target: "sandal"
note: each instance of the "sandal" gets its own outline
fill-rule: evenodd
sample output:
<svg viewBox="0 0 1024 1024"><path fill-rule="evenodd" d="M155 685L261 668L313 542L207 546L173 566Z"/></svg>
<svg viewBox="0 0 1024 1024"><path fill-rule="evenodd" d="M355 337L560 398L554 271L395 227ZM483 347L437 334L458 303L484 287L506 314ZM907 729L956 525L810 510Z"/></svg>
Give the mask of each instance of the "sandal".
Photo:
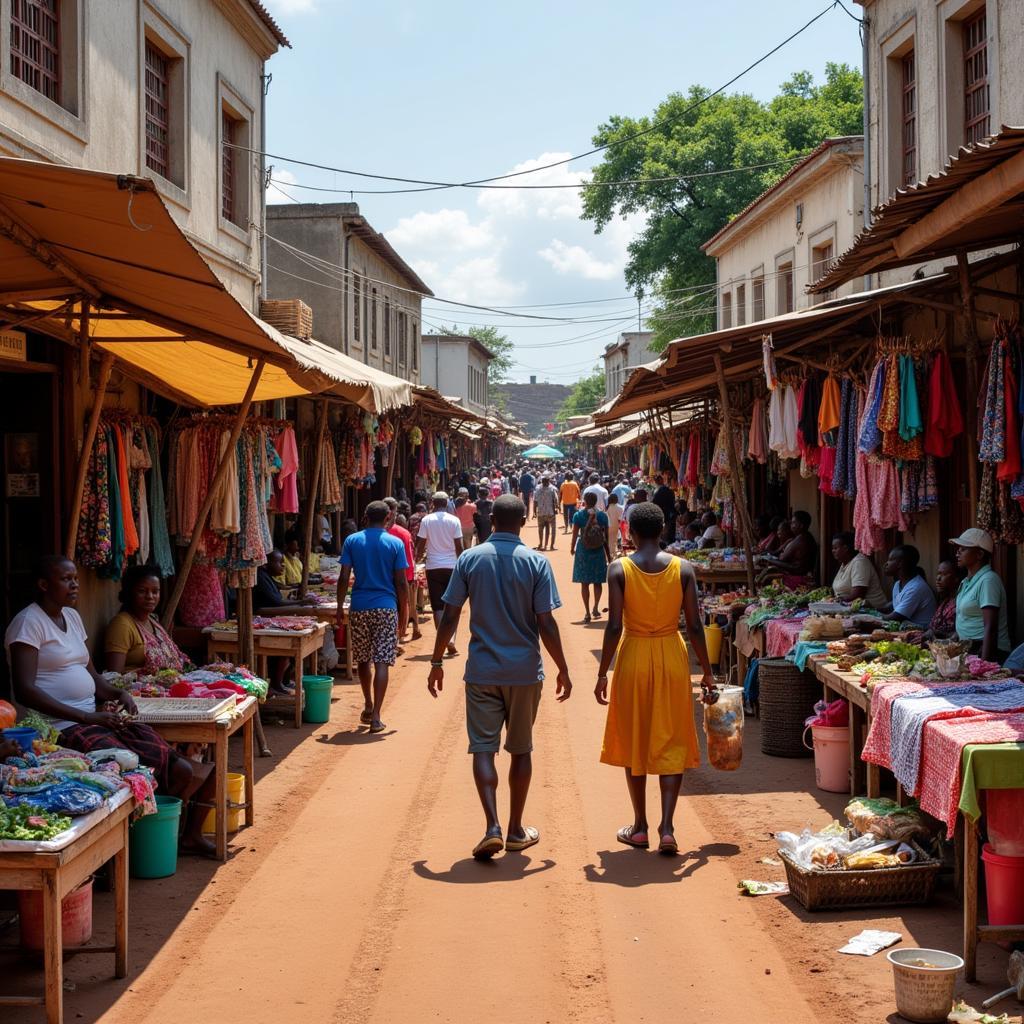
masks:
<svg viewBox="0 0 1024 1024"><path fill-rule="evenodd" d="M585 614L583 621L584 624L589 624L591 621L591 616L589 612Z"/></svg>
<svg viewBox="0 0 1024 1024"><path fill-rule="evenodd" d="M379 721L376 723L369 726L369 734L379 734L385 732L387 728L385 723Z"/></svg>
<svg viewBox="0 0 1024 1024"><path fill-rule="evenodd" d="M539 841L539 830L534 827L527 826L523 828L524 839L508 839L505 843L505 848L506 852L520 852L538 843Z"/></svg>
<svg viewBox="0 0 1024 1024"><path fill-rule="evenodd" d="M645 850L649 849L649 839L647 831L637 830L635 832L633 826L625 826L618 831L616 837L618 842L631 847Z"/></svg>
<svg viewBox="0 0 1024 1024"><path fill-rule="evenodd" d="M372 724L372 708L364 708L360 715L360 723L368 725Z"/></svg>
<svg viewBox="0 0 1024 1024"><path fill-rule="evenodd" d="M677 842L672 834L667 834L661 837L658 849L659 854L667 856L677 856L679 851Z"/></svg>
<svg viewBox="0 0 1024 1024"><path fill-rule="evenodd" d="M502 837L499 833L498 835L488 835L473 849L472 854L474 859L482 861L489 860L504 849L504 842Z"/></svg>

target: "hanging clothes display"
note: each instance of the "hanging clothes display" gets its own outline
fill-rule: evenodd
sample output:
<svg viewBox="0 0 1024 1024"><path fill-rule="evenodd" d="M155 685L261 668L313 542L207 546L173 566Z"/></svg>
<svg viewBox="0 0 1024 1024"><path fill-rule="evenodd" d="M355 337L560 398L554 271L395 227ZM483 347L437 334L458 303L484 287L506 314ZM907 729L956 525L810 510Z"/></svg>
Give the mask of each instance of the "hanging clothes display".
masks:
<svg viewBox="0 0 1024 1024"><path fill-rule="evenodd" d="M831 493L853 500L856 496L857 489L856 468L856 441L858 434L857 426L860 414L858 392L852 381L844 378L841 385L840 419L831 486Z"/></svg>
<svg viewBox="0 0 1024 1024"><path fill-rule="evenodd" d="M830 373L823 384L819 409L817 427L821 444L835 447L837 434L840 423L840 409L841 397L839 381Z"/></svg>
<svg viewBox="0 0 1024 1024"><path fill-rule="evenodd" d="M274 492L271 504L272 511L289 514L298 514L299 508L297 486L297 475L299 468L298 452L294 429L290 424L286 424L272 441L281 461L281 469L274 482Z"/></svg>
<svg viewBox="0 0 1024 1024"><path fill-rule="evenodd" d="M925 430L924 447L927 454L940 457L947 457L952 454L954 439L963 432L964 427L960 404L957 394L949 359L944 348L939 348L933 359L928 380L928 414Z"/></svg>
<svg viewBox="0 0 1024 1024"><path fill-rule="evenodd" d="M754 400L752 411L750 430L748 435L747 454L749 458L761 465L766 464L769 448L765 428L765 420L766 412L763 398L759 397Z"/></svg>

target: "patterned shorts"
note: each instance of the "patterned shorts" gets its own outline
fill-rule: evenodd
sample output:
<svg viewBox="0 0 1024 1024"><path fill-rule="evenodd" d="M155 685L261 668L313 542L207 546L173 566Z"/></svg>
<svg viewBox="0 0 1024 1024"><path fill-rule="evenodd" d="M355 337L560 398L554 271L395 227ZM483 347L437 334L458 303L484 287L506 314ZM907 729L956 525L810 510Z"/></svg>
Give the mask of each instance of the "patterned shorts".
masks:
<svg viewBox="0 0 1024 1024"><path fill-rule="evenodd" d="M395 609L374 609L359 611L349 611L349 628L353 662L358 665L368 663L394 665L397 658L398 638L397 640L398 614Z"/></svg>

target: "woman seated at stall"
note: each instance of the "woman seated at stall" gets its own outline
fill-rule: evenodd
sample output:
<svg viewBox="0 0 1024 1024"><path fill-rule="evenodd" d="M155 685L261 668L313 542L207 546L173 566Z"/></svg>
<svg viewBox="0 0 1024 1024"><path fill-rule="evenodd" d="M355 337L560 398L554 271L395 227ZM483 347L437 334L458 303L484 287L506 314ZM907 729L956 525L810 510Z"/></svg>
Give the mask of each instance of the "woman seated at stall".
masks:
<svg viewBox="0 0 1024 1024"><path fill-rule="evenodd" d="M956 634L956 598L958 589L963 576L954 559L946 559L939 563L935 580L935 587L938 597L937 607L928 627L928 633L935 639L949 639Z"/></svg>
<svg viewBox="0 0 1024 1024"><path fill-rule="evenodd" d="M756 542L755 551L760 554L772 554L778 551L778 538L777 531L779 526L783 521L781 517L772 517L764 513L757 517L755 524Z"/></svg>
<svg viewBox="0 0 1024 1024"><path fill-rule="evenodd" d="M281 572L275 576L275 580L279 585L288 586L296 586L302 583L303 564L299 554L300 547L298 538L291 532L286 540L282 556L282 565Z"/></svg>
<svg viewBox="0 0 1024 1024"><path fill-rule="evenodd" d="M887 607L889 602L881 583L874 563L865 555L856 550L854 533L848 531L840 531L833 535L831 551L840 567L831 585L837 599L847 604L860 599L871 609L880 610Z"/></svg>
<svg viewBox="0 0 1024 1024"><path fill-rule="evenodd" d="M894 619L923 630L928 629L936 614L936 599L931 587L927 582L924 571L919 565L920 553L914 545L902 544L893 548L885 564L884 573L894 580L891 611L886 612Z"/></svg>
<svg viewBox="0 0 1024 1024"><path fill-rule="evenodd" d="M75 563L61 556L49 556L41 562L36 573L36 599L11 620L5 639L16 700L26 708L43 714L58 732L60 746L84 752L110 748L125 748L137 754L141 763L152 769L160 792L194 802L189 808L182 848L214 856L214 844L202 836L202 822L215 790L211 764L195 764L176 751L150 726L123 720L121 713L135 714L137 709L131 695L110 685L96 672L86 645L87 633L75 607L80 589Z"/></svg>
<svg viewBox="0 0 1024 1024"><path fill-rule="evenodd" d="M966 578L960 583L956 600L956 632L959 638L970 642L973 653L979 654L986 661L1003 663L1012 649L1008 629L1006 592L1003 583L990 564L994 543L990 534L978 528L970 528L950 541L955 547L958 566L966 572Z"/></svg>
<svg viewBox="0 0 1024 1024"><path fill-rule="evenodd" d="M161 577L153 566L133 566L126 570L122 577L120 596L122 610L111 621L107 627L104 640L104 663L106 670L119 673L135 672L148 676L165 669L182 670L188 660L154 616L161 597Z"/></svg>
<svg viewBox="0 0 1024 1024"><path fill-rule="evenodd" d="M784 585L788 587L808 586L813 582L813 575L817 562L818 544L809 531L811 516L805 510L795 510L789 522L789 530L791 537L784 545L777 556L762 556L760 563L766 571L761 578L776 575L781 571Z"/></svg>

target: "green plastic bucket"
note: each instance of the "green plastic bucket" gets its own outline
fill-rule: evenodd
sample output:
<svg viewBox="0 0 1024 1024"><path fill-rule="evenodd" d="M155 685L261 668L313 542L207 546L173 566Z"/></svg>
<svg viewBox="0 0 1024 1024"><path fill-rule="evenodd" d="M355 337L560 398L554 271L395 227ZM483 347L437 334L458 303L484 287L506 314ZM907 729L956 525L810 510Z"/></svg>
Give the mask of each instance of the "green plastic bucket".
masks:
<svg viewBox="0 0 1024 1024"><path fill-rule="evenodd" d="M301 677L304 696L303 721L312 724L321 724L329 721L331 700L334 681L332 676L305 676Z"/></svg>
<svg viewBox="0 0 1024 1024"><path fill-rule="evenodd" d="M130 826L129 845L129 862L131 877L150 879L172 876L176 873L180 814L182 810L182 801L175 797L156 795L157 813L140 817Z"/></svg>

